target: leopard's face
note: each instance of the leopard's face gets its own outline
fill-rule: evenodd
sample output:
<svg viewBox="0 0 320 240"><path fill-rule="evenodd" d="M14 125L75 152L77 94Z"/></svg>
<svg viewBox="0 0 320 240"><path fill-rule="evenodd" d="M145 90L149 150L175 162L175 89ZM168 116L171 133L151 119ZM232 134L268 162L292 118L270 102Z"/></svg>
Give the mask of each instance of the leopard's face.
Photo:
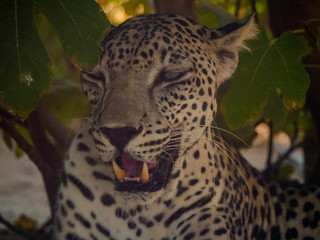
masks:
<svg viewBox="0 0 320 240"><path fill-rule="evenodd" d="M223 36L223 31L211 30L196 24L182 17L162 15L145 15L130 19L108 33L102 43L103 51L98 64L91 70L83 71L82 76L82 86L92 106L92 112L90 116L93 136L102 161L113 166L116 183L116 190L125 194L131 193L155 196L168 189L170 184L174 184L182 165L181 158L197 141L211 123L217 107L215 94L219 83L225 78L230 76L237 63L237 53L220 46ZM227 46L227 38L222 41Z"/></svg>

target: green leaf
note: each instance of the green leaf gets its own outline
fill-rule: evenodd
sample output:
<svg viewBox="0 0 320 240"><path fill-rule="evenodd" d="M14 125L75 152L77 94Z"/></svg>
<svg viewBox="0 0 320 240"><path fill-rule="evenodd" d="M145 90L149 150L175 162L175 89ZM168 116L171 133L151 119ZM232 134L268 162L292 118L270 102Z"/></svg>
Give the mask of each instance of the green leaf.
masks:
<svg viewBox="0 0 320 240"><path fill-rule="evenodd" d="M44 93L49 90L51 75L48 67L50 61L39 37L33 21L33 5L31 0L5 0L1 2L0 25L0 50L1 54L0 67L0 91L4 103L7 108L16 112L22 117L25 117L31 110L37 106L40 96Z"/></svg>
<svg viewBox="0 0 320 240"><path fill-rule="evenodd" d="M277 130L281 130L284 125L286 121L288 110L283 101L275 89L271 89L268 95L268 99L266 105L264 109L264 114L263 112L264 117L266 117L270 118L273 123L274 123Z"/></svg>
<svg viewBox="0 0 320 240"><path fill-rule="evenodd" d="M82 65L92 66L96 63L101 52L99 47L99 43L102 39L104 33L109 26L109 22L106 16L97 3L93 1L83 0L62 0L52 1L34 0L38 8L43 12L50 22L61 41L66 54L70 59Z"/></svg>
<svg viewBox="0 0 320 240"><path fill-rule="evenodd" d="M277 39L269 41L264 31L262 31L258 38L249 42L250 52L241 53L238 67L231 81L232 85L230 89L224 97L222 101L221 108L227 123L232 129L236 129L240 127L249 120L257 121L261 116L262 110L268 96L269 91L273 89L278 90L283 97L283 100L290 106L295 108L300 107L304 104L305 97L309 84L309 78L300 61L301 56L309 50L308 43L304 37L295 35L291 32L286 32Z"/></svg>

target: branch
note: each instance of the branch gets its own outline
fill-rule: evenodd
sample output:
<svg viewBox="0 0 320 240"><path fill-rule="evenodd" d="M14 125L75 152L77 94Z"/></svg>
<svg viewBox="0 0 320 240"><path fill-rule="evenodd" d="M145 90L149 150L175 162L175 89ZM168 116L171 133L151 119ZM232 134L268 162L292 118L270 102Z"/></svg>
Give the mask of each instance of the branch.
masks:
<svg viewBox="0 0 320 240"><path fill-rule="evenodd" d="M10 230L15 233L27 239L31 240L35 240L38 239L34 236L30 235L13 225L2 217L0 213L0 223L1 223L5 226Z"/></svg>
<svg viewBox="0 0 320 240"><path fill-rule="evenodd" d="M280 155L273 165L273 167L277 172L278 170L286 158L288 158L291 153L297 148L301 146L302 146L302 142L297 142L299 143L294 144L298 138L298 125L296 120L293 121L294 127L294 131L292 137L293 140L292 140L289 148L284 154Z"/></svg>
<svg viewBox="0 0 320 240"><path fill-rule="evenodd" d="M305 25L305 31L307 34L312 40L312 41L316 43L317 41L317 37L313 35L313 34L307 25L306 27Z"/></svg>
<svg viewBox="0 0 320 240"><path fill-rule="evenodd" d="M268 122L269 134L268 143L268 147L267 164L267 168L270 168L272 164L271 160L272 160L273 144L273 124L271 120L269 120Z"/></svg>
<svg viewBox="0 0 320 240"><path fill-rule="evenodd" d="M292 144L288 150L282 155L281 154L273 165L273 170L274 168L277 172L278 170L284 161L284 160L288 158L293 151L299 147L303 146L302 145L302 143L300 142L296 144Z"/></svg>
<svg viewBox="0 0 320 240"><path fill-rule="evenodd" d="M238 18L240 8L241 4L241 0L237 0L236 3L235 17Z"/></svg>

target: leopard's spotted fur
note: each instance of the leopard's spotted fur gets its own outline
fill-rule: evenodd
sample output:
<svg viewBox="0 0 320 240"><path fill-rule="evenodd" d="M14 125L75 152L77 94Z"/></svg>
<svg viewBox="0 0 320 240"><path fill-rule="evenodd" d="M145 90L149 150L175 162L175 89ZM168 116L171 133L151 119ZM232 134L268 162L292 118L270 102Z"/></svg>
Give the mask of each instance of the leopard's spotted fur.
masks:
<svg viewBox="0 0 320 240"><path fill-rule="evenodd" d="M241 157L235 149L227 144L211 126L217 108L216 99L217 87L234 72L238 61L238 51L243 45L243 41L254 36L255 28L251 17L217 30L211 30L182 17L171 15L143 15L128 20L108 33L102 43L103 51L98 63L92 70L82 71L82 87L92 105L92 112L75 138L65 161L65 172L59 194L55 219L55 237L60 240L147 239L171 240L186 239L266 239L273 240L296 239L310 240L320 239L320 189L315 187L283 188L271 181L266 180ZM128 178L116 178L113 167L115 163L125 170ZM142 162L148 163L150 178L142 181L141 173Z"/></svg>

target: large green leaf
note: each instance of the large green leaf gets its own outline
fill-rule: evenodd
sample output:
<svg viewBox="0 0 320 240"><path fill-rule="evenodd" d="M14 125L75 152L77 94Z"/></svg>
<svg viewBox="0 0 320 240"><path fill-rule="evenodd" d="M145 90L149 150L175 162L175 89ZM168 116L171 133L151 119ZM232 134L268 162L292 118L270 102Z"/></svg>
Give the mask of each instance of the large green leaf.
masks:
<svg viewBox="0 0 320 240"><path fill-rule="evenodd" d="M223 99L221 107L226 121L231 128L236 129L240 127L250 119L254 121L260 118L262 114L262 110L268 96L269 91L273 89L278 91L283 96L283 100L291 107L300 107L304 104L305 97L309 84L309 78L300 61L301 56L307 52L308 48L308 44L304 37L295 35L291 32L287 32L283 34L277 39L269 41L263 30L257 39L249 42L251 52L245 52L240 55L239 65L232 79L232 86Z"/></svg>
<svg viewBox="0 0 320 240"><path fill-rule="evenodd" d="M66 53L69 58L76 61L78 64L90 66L95 64L101 51L99 47L99 43L102 39L104 33L109 26L109 22L106 16L97 3L93 1L83 0L56 0L52 1L34 0L37 6L46 16L52 25L59 37Z"/></svg>
<svg viewBox="0 0 320 240"><path fill-rule="evenodd" d="M30 0L0 0L0 50L1 54L0 67L0 88L1 100L8 109L16 112L22 117L24 117L37 106L40 96L50 89L52 76L49 69L50 61L45 48L39 37L35 24L33 11L35 5L45 14L59 36L67 56L79 64L84 65L91 66L97 61L100 51L98 43L101 39L109 23L99 5L93 1L81 0L64 0L52 1Z"/></svg>
<svg viewBox="0 0 320 240"><path fill-rule="evenodd" d="M33 17L33 6L31 0L3 0L0 4L1 8L0 19L0 50L1 54L0 67L0 92L2 95L2 100L8 109L18 112L23 117L37 105L40 97L43 93L49 90L51 75L48 68L50 61L39 37L34 24Z"/></svg>

